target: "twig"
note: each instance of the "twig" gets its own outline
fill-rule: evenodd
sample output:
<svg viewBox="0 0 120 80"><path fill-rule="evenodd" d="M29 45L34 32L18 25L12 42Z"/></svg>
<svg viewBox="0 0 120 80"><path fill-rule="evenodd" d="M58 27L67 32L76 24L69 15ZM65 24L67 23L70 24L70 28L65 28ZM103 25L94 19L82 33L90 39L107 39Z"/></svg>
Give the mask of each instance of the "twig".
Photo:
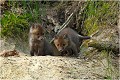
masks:
<svg viewBox="0 0 120 80"><path fill-rule="evenodd" d="M74 14L76 13L79 8L79 6L74 10L73 14L72 12L71 14L67 19L64 24L60 27L60 29L57 34L59 34L65 27L66 29L66 27L69 23ZM81 10L79 13L79 14L82 13L87 6L87 5L82 9ZM54 38L49 42L52 43L54 39ZM79 1L78 6L80 3Z"/></svg>
<svg viewBox="0 0 120 80"><path fill-rule="evenodd" d="M96 35L99 31L98 29L97 32L96 30L93 34L89 35L92 37Z"/></svg>

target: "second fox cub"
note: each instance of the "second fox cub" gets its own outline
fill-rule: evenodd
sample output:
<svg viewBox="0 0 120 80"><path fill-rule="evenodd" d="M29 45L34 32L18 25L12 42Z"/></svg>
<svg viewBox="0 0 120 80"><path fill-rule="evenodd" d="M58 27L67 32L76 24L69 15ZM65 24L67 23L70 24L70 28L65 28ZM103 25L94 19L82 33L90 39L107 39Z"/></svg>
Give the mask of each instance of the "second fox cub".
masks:
<svg viewBox="0 0 120 80"><path fill-rule="evenodd" d="M30 48L30 52L31 56L37 55L38 56L51 55L53 55L54 54L52 45L48 42L47 41L44 36L44 31L40 24L35 24L31 26L30 31L29 42Z"/></svg>
<svg viewBox="0 0 120 80"><path fill-rule="evenodd" d="M56 47L61 54L61 56L72 56L70 55L78 56L78 55L77 51L78 53L77 48L74 42L72 41L71 40L68 36L69 35L64 34L66 35L61 36L57 35L56 37L55 35L54 43Z"/></svg>
<svg viewBox="0 0 120 80"><path fill-rule="evenodd" d="M70 28L66 28L64 29L57 35L56 36L54 40L54 43L57 48L59 51L64 51L62 52L66 51L66 49L71 49L72 51L72 55L73 54L76 54L74 55L78 56L78 54L80 50L79 50L82 40L89 39L91 38L88 36L82 36L77 33L77 32ZM64 35L68 36L66 37L68 38L64 38ZM71 52L69 51L71 50L67 50L70 52L69 54L71 54Z"/></svg>

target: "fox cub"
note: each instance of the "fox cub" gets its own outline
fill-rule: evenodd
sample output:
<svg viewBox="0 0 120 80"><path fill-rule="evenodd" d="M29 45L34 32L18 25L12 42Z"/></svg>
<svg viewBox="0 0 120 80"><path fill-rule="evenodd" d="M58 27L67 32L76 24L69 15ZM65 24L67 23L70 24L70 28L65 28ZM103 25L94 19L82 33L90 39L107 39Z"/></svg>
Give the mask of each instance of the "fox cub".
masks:
<svg viewBox="0 0 120 80"><path fill-rule="evenodd" d="M77 33L77 32L70 28L66 28L62 30L59 34L54 37L54 43L56 47L58 50L59 51L61 52L61 55L65 54L65 53L69 55L73 55L74 54L76 56L78 56L78 53L81 51L79 49L82 42L82 40L89 39L91 38L88 36L82 36Z"/></svg>
<svg viewBox="0 0 120 80"><path fill-rule="evenodd" d="M61 56L70 56L75 55L73 56L78 56L78 55L77 51L78 53L77 48L75 44L68 36L68 35L65 34L64 36L58 36L60 35L55 36L54 43L56 47L60 53Z"/></svg>
<svg viewBox="0 0 120 80"><path fill-rule="evenodd" d="M29 40L30 52L31 56L35 56L33 55L39 56L52 55L54 54L52 45L45 39L44 35L44 31L40 24L36 24L38 23L34 24L30 27L29 36Z"/></svg>

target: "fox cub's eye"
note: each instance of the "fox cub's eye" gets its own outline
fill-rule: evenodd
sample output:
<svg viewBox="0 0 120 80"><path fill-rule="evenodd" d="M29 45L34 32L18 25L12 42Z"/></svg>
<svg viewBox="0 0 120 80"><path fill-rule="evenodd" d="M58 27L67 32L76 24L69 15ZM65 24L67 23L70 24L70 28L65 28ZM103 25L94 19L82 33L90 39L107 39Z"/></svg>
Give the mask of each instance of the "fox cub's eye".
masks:
<svg viewBox="0 0 120 80"><path fill-rule="evenodd" d="M65 44L62 45L65 46Z"/></svg>
<svg viewBox="0 0 120 80"><path fill-rule="evenodd" d="M59 44L56 45L59 46Z"/></svg>
<svg viewBox="0 0 120 80"><path fill-rule="evenodd" d="M36 34L39 35L39 33Z"/></svg>

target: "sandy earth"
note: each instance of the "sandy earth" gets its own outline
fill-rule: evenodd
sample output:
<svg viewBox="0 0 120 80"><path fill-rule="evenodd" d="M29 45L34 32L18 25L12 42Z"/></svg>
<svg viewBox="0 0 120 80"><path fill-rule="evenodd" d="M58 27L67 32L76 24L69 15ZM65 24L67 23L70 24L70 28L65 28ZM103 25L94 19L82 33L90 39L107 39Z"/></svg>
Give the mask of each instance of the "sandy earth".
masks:
<svg viewBox="0 0 120 80"><path fill-rule="evenodd" d="M55 56L57 57L49 56L39 56L29 57L25 56L17 57L12 56L14 57L9 57L3 58L5 57L0 57L0 71L1 75L0 76L0 80L80 80L87 79L91 80L96 79L104 79L106 74L106 70L105 66L106 66L105 64L104 67L102 63L107 63L105 59L103 59L101 64L100 62L99 62L95 60L90 61L86 61L82 59L71 58L69 57L65 57Z"/></svg>
<svg viewBox="0 0 120 80"><path fill-rule="evenodd" d="M75 58L66 57L54 56L37 56L31 57L23 53L19 56L21 57L14 57L16 56L10 57L0 57L0 80L87 80L101 80L108 79L108 78L111 80L119 80L119 78L118 77L120 68L119 69L115 66L111 66L108 62L107 59L102 57L103 58L98 59L98 56L94 57L96 58L91 58L90 56L90 60L79 59ZM2 40L0 40L0 51L7 50L12 50L16 47L14 45L8 44L6 43ZM103 39L104 36L103 35L105 34L102 33L101 37L96 39L100 40L98 39ZM106 39L103 40L110 40L108 37L109 34L108 34ZM92 57L95 56L93 52L92 53ZM120 57L119 59L119 67L120 67ZM113 41L116 42L119 40L117 39ZM111 31L107 31L108 33L113 31L109 30ZM96 53L95 51L96 55L99 55ZM118 63L116 63L114 64L118 64ZM113 63L111 62L110 62L109 63ZM6 46L7 44L7 48ZM117 62L118 60L117 61L114 62ZM110 70L109 68L110 66ZM110 75L110 78L109 77ZM112 76L112 79L111 78Z"/></svg>

